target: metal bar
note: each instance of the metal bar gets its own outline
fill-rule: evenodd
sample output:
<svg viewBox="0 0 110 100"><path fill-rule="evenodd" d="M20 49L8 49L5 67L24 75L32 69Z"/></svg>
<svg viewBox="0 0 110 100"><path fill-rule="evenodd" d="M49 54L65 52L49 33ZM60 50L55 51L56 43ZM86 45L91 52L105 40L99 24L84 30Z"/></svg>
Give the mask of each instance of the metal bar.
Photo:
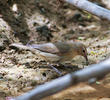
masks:
<svg viewBox="0 0 110 100"><path fill-rule="evenodd" d="M102 62L98 64L96 64L89 66L86 68L82 70L71 73L59 78L52 81L36 87L36 88L29 92L21 96L19 96L16 98L14 99L17 100L38 100L51 95L61 91L71 86L76 84L77 83L90 80L90 79L95 78L97 79L98 77L98 79L101 78L110 72L110 59L107 60Z"/></svg>
<svg viewBox="0 0 110 100"><path fill-rule="evenodd" d="M106 19L110 21L110 10L106 9L95 4L90 2L87 0L64 0L67 2L79 8L87 11L101 18L102 18Z"/></svg>

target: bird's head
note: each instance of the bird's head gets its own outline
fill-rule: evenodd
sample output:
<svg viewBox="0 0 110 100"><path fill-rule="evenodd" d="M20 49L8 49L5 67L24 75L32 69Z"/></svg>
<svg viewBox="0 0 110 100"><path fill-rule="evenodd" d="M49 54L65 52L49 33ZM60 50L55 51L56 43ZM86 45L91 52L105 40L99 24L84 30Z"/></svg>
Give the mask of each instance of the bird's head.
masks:
<svg viewBox="0 0 110 100"><path fill-rule="evenodd" d="M86 60L87 64L88 63L87 50L85 45L81 43L77 43L76 45L76 49L77 55L79 55L83 56Z"/></svg>

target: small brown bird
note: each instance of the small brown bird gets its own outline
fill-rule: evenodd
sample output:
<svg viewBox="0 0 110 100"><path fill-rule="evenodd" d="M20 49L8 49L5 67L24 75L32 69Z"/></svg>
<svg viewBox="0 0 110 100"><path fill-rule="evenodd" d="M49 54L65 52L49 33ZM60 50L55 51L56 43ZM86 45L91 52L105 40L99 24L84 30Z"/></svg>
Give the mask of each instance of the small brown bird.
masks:
<svg viewBox="0 0 110 100"><path fill-rule="evenodd" d="M86 61L88 65L87 50L84 44L77 42L69 41L67 42L60 42L52 43L36 44L30 44L30 43L25 46L20 44L16 44L16 43L10 45L10 47L13 47L11 48L15 47L24 49L29 50L30 50L37 53L38 55L39 56L45 60L45 61L50 62L54 62L65 63L67 61L71 61L75 56L79 55L83 56L86 60ZM62 73L56 68L50 64L48 65L53 68L59 75L62 75Z"/></svg>
<svg viewBox="0 0 110 100"><path fill-rule="evenodd" d="M43 59L50 62L59 62L61 63L67 61L71 61L75 56L80 55L84 57L86 60L88 64L87 51L86 46L84 44L77 42L69 41L67 42L60 42L52 43L36 44L28 44L27 46L31 47L40 51L40 54Z"/></svg>

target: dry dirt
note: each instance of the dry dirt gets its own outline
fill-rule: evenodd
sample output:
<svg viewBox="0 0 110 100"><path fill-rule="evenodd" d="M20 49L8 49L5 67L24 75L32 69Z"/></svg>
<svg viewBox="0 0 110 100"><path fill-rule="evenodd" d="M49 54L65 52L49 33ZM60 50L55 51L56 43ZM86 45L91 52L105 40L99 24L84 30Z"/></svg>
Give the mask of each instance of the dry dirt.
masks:
<svg viewBox="0 0 110 100"><path fill-rule="evenodd" d="M40 43L60 41L66 41L71 40L78 41L83 43L87 46L88 54L89 61L90 65L93 64L98 63L110 57L110 25L109 21L103 20L86 12L76 8L66 3L60 3L59 0L0 0L0 94L1 100L6 98L4 97L10 96L15 97L24 93L32 89L36 86L59 77L57 73L50 68L48 66L43 60L30 51L13 49L8 46L12 43L21 43L25 45L30 41L34 41L34 43ZM107 75L103 80L97 83L90 85L86 83L81 83L66 90L62 92L46 98L42 100L110 100L110 75ZM83 57L77 57L71 62L71 66L67 68L57 68L64 74L68 73L74 71L87 66Z"/></svg>

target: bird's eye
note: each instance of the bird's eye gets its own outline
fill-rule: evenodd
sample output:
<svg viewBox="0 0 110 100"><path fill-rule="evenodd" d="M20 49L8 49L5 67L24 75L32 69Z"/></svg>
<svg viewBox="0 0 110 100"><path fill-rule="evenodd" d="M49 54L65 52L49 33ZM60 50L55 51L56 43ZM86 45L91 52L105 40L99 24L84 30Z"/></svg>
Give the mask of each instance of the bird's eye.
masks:
<svg viewBox="0 0 110 100"><path fill-rule="evenodd" d="M85 53L85 50L83 50L83 53Z"/></svg>

